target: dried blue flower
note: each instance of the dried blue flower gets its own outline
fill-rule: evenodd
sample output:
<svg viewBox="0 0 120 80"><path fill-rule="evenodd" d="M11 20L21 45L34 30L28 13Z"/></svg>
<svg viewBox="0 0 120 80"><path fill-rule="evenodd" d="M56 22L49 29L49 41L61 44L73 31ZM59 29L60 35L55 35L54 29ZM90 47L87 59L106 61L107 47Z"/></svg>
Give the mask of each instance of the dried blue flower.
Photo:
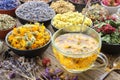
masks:
<svg viewBox="0 0 120 80"><path fill-rule="evenodd" d="M19 0L0 0L0 9L7 10L13 9L20 5L20 4Z"/></svg>
<svg viewBox="0 0 120 80"><path fill-rule="evenodd" d="M55 12L52 8L51 9L47 3L40 1L42 2L29 1L31 2L27 2L18 7L16 11L16 15L21 18L32 22L33 21L37 21L41 22L50 20L51 19L55 16Z"/></svg>

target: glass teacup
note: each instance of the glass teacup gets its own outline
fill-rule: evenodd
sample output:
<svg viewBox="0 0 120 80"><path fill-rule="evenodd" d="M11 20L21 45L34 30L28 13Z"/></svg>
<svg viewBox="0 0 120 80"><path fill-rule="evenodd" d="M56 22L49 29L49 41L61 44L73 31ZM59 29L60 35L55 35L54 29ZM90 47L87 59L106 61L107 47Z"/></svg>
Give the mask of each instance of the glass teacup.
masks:
<svg viewBox="0 0 120 80"><path fill-rule="evenodd" d="M82 27L81 29L81 25L76 25L78 26L72 26L66 27L57 31L53 34L52 41L52 46L53 52L56 58L60 63L68 72L75 73L79 73L85 71L89 69L93 69L102 68L106 67L108 63L108 61L105 55L101 53L100 54L101 44L101 38L99 34L93 29L89 27ZM56 41L59 36L60 38L61 34L62 36L68 34L66 35L71 35L68 38L70 38L70 40L72 36L71 33L74 34L82 34L86 36L87 34L87 36L92 38L97 42L96 46L93 46L95 47L90 49L92 50L87 50L87 48L85 52L85 49L83 52L79 52L77 53L73 50L67 51L62 47L60 47L60 45L64 45L65 43L64 44L65 40L66 42L69 42L69 40L67 41L67 38L65 36L63 39L57 41L63 41L63 42L62 44L62 42L58 45ZM95 65L96 60L100 58L103 62L103 64L99 65ZM75 40L75 38L74 38L71 39ZM81 47L81 44L78 46ZM78 35L77 35L78 37L80 36ZM90 46L89 44L88 46ZM87 37L86 38L87 40Z"/></svg>

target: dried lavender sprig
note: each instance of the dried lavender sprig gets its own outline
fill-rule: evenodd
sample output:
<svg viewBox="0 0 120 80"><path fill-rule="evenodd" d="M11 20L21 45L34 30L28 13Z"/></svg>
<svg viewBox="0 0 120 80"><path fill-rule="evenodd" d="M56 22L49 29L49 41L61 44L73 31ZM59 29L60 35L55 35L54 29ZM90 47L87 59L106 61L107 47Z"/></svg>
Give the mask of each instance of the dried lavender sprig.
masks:
<svg viewBox="0 0 120 80"><path fill-rule="evenodd" d="M35 71L33 68L32 75L33 73L33 78L36 80L36 76Z"/></svg>
<svg viewBox="0 0 120 80"><path fill-rule="evenodd" d="M36 75L33 68L35 68L36 63L35 65L34 63L34 59L31 59L30 62L25 64L24 66L27 70L27 72L28 70L30 74L33 79L36 80ZM32 71L32 69L33 69L33 70Z"/></svg>
<svg viewBox="0 0 120 80"><path fill-rule="evenodd" d="M16 73L25 78L30 80L34 80L29 77L25 75L21 74L20 73L16 71Z"/></svg>
<svg viewBox="0 0 120 80"><path fill-rule="evenodd" d="M46 76L43 74L42 74L40 70L38 70L41 75L47 80L48 80Z"/></svg>
<svg viewBox="0 0 120 80"><path fill-rule="evenodd" d="M24 67L24 66L21 65L19 61L14 59L10 58L11 63L15 66L16 66L16 69L18 67L21 71L25 73L29 76L29 73L27 72L26 71Z"/></svg>
<svg viewBox="0 0 120 80"><path fill-rule="evenodd" d="M20 69L15 65L8 61L8 64L4 65L5 68L8 69L6 66L6 65L10 67L8 68L12 68L12 70L16 70L18 72L16 73L21 73L21 75L26 78L28 78L32 80L35 80L30 77L28 77L28 76L24 71ZM3 63L4 63L4 62L3 61ZM24 75L25 76L23 76L23 75Z"/></svg>
<svg viewBox="0 0 120 80"><path fill-rule="evenodd" d="M14 67L14 69L16 72L17 73L18 73L23 76L23 77L31 79L29 77L25 76L26 75L22 73L22 74L20 73L22 72ZM6 69L6 71L7 71L7 70ZM5 71L4 70L4 72L5 72Z"/></svg>
<svg viewBox="0 0 120 80"><path fill-rule="evenodd" d="M38 64L35 63L36 61L34 58L29 60L30 59L26 59L26 61L24 57L22 58L23 57L19 57L23 59L22 60L18 58L19 59L15 59L13 56L9 55L11 56L7 56L5 55L6 57L4 61L2 62L4 66L4 69L10 70L14 71L14 69L16 73L25 78L31 80L36 80L37 75L36 71L40 69L35 66ZM41 76L40 78L41 80L44 79L42 80L47 79L45 80L49 80L43 75L41 75L45 77L43 78L45 79L42 78ZM9 50L7 53L7 55L9 54ZM38 74L40 72L39 70ZM28 69L29 67L29 71ZM33 69L35 70L32 70Z"/></svg>
<svg viewBox="0 0 120 80"><path fill-rule="evenodd" d="M22 62L22 66L25 70L28 69L30 67L31 67L30 64L28 63L27 62L26 63L24 61ZM31 71L29 71L29 74L33 80L35 80L35 76L34 76ZM32 68L31 68L32 69ZM28 70L27 71L28 71Z"/></svg>
<svg viewBox="0 0 120 80"><path fill-rule="evenodd" d="M37 67L36 68L35 59L34 58L33 59L30 59L30 62L28 63L28 62L22 62L24 65L23 66L25 67L25 69L28 69L30 67L31 69L30 70L27 70L30 74L33 80L36 80L36 73L35 72L38 69L36 69ZM29 60L26 60L29 61ZM23 60L24 61L24 60ZM34 68L34 69L33 68ZM33 69L33 70L32 70ZM35 69L36 69L36 70ZM42 79L42 78L41 79Z"/></svg>
<svg viewBox="0 0 120 80"><path fill-rule="evenodd" d="M14 68L15 72L24 77L32 80L32 79L27 76L23 73L20 71L22 70L20 70L14 66L10 63L7 64L10 65ZM4 64L5 67L3 68L6 68L6 66ZM6 71L7 71L7 70L6 69Z"/></svg>

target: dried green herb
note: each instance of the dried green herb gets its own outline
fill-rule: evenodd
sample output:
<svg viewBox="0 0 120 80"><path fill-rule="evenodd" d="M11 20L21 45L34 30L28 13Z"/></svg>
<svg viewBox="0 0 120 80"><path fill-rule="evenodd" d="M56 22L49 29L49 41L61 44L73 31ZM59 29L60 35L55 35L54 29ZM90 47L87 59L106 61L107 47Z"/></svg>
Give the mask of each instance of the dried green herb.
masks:
<svg viewBox="0 0 120 80"><path fill-rule="evenodd" d="M6 30L13 27L14 25L15 27L16 21L16 20L10 16L6 14L0 14L0 30Z"/></svg>

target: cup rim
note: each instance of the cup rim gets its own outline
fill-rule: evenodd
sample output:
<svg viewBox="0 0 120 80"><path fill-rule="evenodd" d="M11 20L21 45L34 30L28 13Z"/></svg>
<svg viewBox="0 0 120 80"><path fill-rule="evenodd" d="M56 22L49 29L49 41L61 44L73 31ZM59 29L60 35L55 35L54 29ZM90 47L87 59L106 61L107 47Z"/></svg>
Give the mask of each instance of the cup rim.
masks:
<svg viewBox="0 0 120 80"><path fill-rule="evenodd" d="M7 34L5 38L5 41L8 47L12 48L16 50L23 51L31 51L40 49L48 45L51 41L52 33L47 29L46 29L50 36L50 38L48 42L41 47L36 48L34 49L26 50L22 50L15 48L9 44L8 40L8 36L12 33L13 30L12 30L8 33Z"/></svg>
<svg viewBox="0 0 120 80"><path fill-rule="evenodd" d="M78 56L77 57L81 56L86 57L83 55L90 55L95 52L100 48L101 48L101 42L102 44L101 37L98 33L99 32L97 32L93 29L89 27L86 27L92 30L97 34L99 38L98 43L99 43L97 47L93 50L89 52L81 54L82 53L78 53L74 54L74 55L80 55ZM52 39L52 43L53 47L54 47L58 50L64 55L72 57L74 57L70 55L73 55L72 53L68 53L62 50L58 47L57 46L55 43L55 37L57 34L59 32L65 29L63 28L58 30L53 34Z"/></svg>

